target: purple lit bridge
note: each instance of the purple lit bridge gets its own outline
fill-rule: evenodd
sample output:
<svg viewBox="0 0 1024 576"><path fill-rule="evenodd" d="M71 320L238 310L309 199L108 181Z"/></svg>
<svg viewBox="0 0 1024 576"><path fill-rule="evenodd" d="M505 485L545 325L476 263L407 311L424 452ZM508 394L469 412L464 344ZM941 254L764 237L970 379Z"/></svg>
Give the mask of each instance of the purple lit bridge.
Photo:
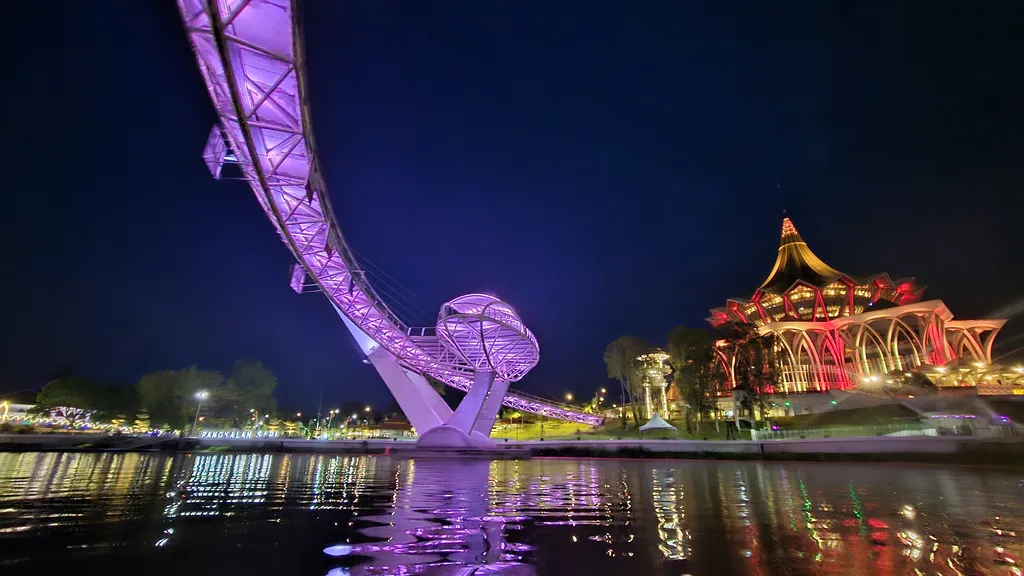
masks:
<svg viewBox="0 0 1024 576"><path fill-rule="evenodd" d="M590 425L601 425L603 417L574 410L567 406L508 390L510 383L518 381L539 362L539 344L511 306L490 295L474 294L458 297L443 305L434 327L407 327L374 291L341 234L317 160L309 110L301 28L293 0L177 0L201 72L219 118L206 144L204 158L214 178L219 179L225 162L235 163L283 240L297 260L291 272L291 286L298 293L317 290L326 295L419 434L421 444L439 446L486 446L501 404L522 411ZM466 392L466 397L453 412L427 381L426 375Z"/></svg>

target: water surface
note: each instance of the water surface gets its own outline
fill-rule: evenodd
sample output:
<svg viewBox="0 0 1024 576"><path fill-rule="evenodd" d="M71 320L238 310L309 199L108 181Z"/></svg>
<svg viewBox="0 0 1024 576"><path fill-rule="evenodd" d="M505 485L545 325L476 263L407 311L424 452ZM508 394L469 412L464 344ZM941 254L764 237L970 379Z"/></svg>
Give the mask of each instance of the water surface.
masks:
<svg viewBox="0 0 1024 576"><path fill-rule="evenodd" d="M526 461L403 459L367 456L259 455L33 454L0 454L0 574L69 569L91 573L131 571L143 574L490 574L751 574L951 574L1021 574L1015 560L1024 554L1024 474L1017 471L917 465L775 463L541 459Z"/></svg>

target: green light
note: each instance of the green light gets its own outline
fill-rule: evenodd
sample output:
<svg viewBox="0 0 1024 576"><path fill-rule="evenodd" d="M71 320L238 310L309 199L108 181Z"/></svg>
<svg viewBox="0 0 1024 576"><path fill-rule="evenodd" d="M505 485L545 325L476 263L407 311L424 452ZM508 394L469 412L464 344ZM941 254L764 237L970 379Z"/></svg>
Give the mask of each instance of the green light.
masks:
<svg viewBox="0 0 1024 576"><path fill-rule="evenodd" d="M785 406L787 406L787 407L791 405L791 403L787 401L786 403L785 401Z"/></svg>
<svg viewBox="0 0 1024 576"><path fill-rule="evenodd" d="M833 405L836 405L837 403L837 401L836 400L832 400L829 402Z"/></svg>

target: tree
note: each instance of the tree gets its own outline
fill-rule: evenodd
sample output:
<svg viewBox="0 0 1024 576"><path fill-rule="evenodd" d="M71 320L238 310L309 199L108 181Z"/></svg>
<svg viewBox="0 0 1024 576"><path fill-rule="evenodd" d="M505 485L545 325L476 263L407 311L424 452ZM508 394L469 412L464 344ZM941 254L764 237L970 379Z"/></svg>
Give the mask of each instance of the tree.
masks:
<svg viewBox="0 0 1024 576"><path fill-rule="evenodd" d="M260 414L268 414L276 410L277 405L273 392L277 385L277 380L273 373L258 360L246 359L239 359L236 363L227 384L214 394L214 400L219 408L229 411L234 418L243 419L248 418L251 410L255 410Z"/></svg>
<svg viewBox="0 0 1024 576"><path fill-rule="evenodd" d="M685 416L688 430L693 422L693 416L696 415L699 422L703 422L704 416L718 408L715 396L716 388L713 376L715 361L715 337L707 331L689 328L684 326L677 326L668 335L668 346L669 362L673 369L673 384L686 405Z"/></svg>
<svg viewBox="0 0 1024 576"><path fill-rule="evenodd" d="M619 381L624 405L628 401L631 405L634 421L638 427L640 423L638 398L640 394L643 382L643 376L636 358L649 350L649 346L643 339L631 336L622 336L607 345L604 351L604 360L606 364L608 377Z"/></svg>
<svg viewBox="0 0 1024 576"><path fill-rule="evenodd" d="M301 421L291 420L286 420L283 422L284 430L284 435L287 437L296 437L305 435L305 427Z"/></svg>
<svg viewBox="0 0 1024 576"><path fill-rule="evenodd" d="M194 366L183 370L166 370L150 373L143 376L137 387L140 408L148 413L150 421L156 426L183 429L190 424L199 401L194 395L200 390L209 392L215 396L223 380L221 373L215 371L201 370Z"/></svg>
<svg viewBox="0 0 1024 576"><path fill-rule="evenodd" d="M125 421L133 417L136 413L138 406L138 398L136 389L130 386L102 384L97 391L97 401L93 406L96 411L92 418L103 421L112 421L116 420Z"/></svg>
<svg viewBox="0 0 1024 576"><path fill-rule="evenodd" d="M445 396L448 390L449 386L443 382L431 376L427 375L424 377L434 390L441 396Z"/></svg>
<svg viewBox="0 0 1024 576"><path fill-rule="evenodd" d="M220 421L236 423L246 422L255 414L266 415L276 411L277 402L272 393L278 382L273 373L258 360L241 359L236 362L230 378L223 385L211 391L209 402L211 416Z"/></svg>
<svg viewBox="0 0 1024 576"><path fill-rule="evenodd" d="M136 414L136 418L133 423L133 429L137 432L148 432L151 428L150 418L147 412L143 410Z"/></svg>
<svg viewBox="0 0 1024 576"><path fill-rule="evenodd" d="M451 387L444 383L430 376L425 376L426 380L431 386L442 398L447 405L454 410L456 409L465 395L465 392Z"/></svg>
<svg viewBox="0 0 1024 576"><path fill-rule="evenodd" d="M106 391L103 384L73 376L54 380L45 385L37 396L33 412L37 414L52 413L66 420L70 426L76 426L84 421L96 411L96 407L104 403L103 395Z"/></svg>
<svg viewBox="0 0 1024 576"><path fill-rule="evenodd" d="M736 388L746 394L743 405L753 421L754 417L754 408L758 409L762 422L766 421L767 411L766 395L777 388L777 379L781 372L781 346L778 335L773 332L762 334L755 327L747 325L733 325L726 336L726 340L733 351L734 357L733 371Z"/></svg>

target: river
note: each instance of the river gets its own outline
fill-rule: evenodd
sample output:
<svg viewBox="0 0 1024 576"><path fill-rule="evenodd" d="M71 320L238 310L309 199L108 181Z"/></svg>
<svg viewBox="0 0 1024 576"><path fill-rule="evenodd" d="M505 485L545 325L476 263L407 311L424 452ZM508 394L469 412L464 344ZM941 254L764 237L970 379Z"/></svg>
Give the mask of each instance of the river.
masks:
<svg viewBox="0 0 1024 576"><path fill-rule="evenodd" d="M665 574L680 575L843 574L1020 574L1015 561L1024 554L1024 473L1017 470L915 465L539 459L521 461L455 460L319 455L0 453L0 574L27 574L47 570L73 570L77 573L346 575L351 574Z"/></svg>

